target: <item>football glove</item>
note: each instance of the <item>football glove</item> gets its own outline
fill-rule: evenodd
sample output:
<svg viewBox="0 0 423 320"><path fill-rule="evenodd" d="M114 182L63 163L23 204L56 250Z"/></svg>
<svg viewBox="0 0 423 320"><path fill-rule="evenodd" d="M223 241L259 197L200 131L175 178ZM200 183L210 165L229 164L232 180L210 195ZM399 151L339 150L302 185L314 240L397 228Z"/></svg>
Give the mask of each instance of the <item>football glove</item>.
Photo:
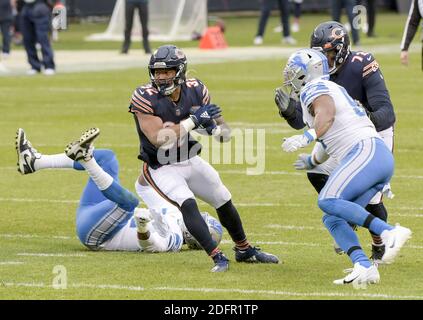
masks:
<svg viewBox="0 0 423 320"><path fill-rule="evenodd" d="M314 129L311 129L307 131L302 135L295 135L291 137L287 138L284 138L284 142L282 144L282 149L286 152L294 152L296 151L300 148L302 148L306 146L316 139L316 133Z"/></svg>
<svg viewBox="0 0 423 320"><path fill-rule="evenodd" d="M204 105L199 108L192 114L190 116L195 125L195 129L201 126L205 128L214 124L215 126L213 119L217 118L221 116L221 111L220 107L214 104L210 104L208 105Z"/></svg>
<svg viewBox="0 0 423 320"><path fill-rule="evenodd" d="M312 156L309 154L301 153L303 154L299 154L298 159L294 162L293 166L294 166L296 170L310 170L314 168L315 166L314 162L313 164Z"/></svg>
<svg viewBox="0 0 423 320"><path fill-rule="evenodd" d="M288 108L290 100L289 94L284 90L280 87L275 90L275 103L279 111L280 116L283 117L283 115L286 111Z"/></svg>

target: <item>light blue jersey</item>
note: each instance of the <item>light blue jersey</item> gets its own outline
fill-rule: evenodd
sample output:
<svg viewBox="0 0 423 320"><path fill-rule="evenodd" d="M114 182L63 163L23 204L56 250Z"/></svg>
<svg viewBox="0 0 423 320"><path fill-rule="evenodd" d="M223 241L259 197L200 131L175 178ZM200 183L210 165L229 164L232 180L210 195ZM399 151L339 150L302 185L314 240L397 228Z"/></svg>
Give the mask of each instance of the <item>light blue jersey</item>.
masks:
<svg viewBox="0 0 423 320"><path fill-rule="evenodd" d="M335 119L332 125L326 133L319 139L325 147L328 154L339 161L345 156L348 151L355 146L358 142L367 138L379 137L373 124L367 116L365 110L354 100L350 97L344 88L329 80L315 79L304 86L300 93L300 100L303 111L303 120L310 128L314 128L314 117L309 111L310 106L317 97L324 95L329 95L333 100L336 111Z"/></svg>

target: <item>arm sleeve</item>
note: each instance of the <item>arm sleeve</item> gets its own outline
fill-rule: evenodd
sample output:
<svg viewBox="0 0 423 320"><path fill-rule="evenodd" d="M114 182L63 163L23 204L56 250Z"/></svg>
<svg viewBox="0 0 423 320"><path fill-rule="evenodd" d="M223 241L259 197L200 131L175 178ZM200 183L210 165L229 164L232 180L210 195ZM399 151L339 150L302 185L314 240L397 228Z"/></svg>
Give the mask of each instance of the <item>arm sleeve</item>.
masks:
<svg viewBox="0 0 423 320"><path fill-rule="evenodd" d="M134 91L134 92L130 100L129 111L129 112L134 113L140 112L146 114L154 115L154 111L152 106L152 102L148 99L142 95L138 88Z"/></svg>
<svg viewBox="0 0 423 320"><path fill-rule="evenodd" d="M281 114L290 126L295 129L299 130L304 128L305 126L303 119L302 110L300 102L296 102L295 100L291 99L287 109L284 113L281 113Z"/></svg>
<svg viewBox="0 0 423 320"><path fill-rule="evenodd" d="M413 0L411 4L410 10L407 19L404 30L403 36L400 47L402 52L403 51L407 51L409 48L410 44L416 33L421 17L418 6L418 0Z"/></svg>
<svg viewBox="0 0 423 320"><path fill-rule="evenodd" d="M376 127L377 131L382 131L392 126L395 122L395 114L388 90L378 64L372 57L372 61L363 68L363 85L369 106L366 106L369 112L369 117Z"/></svg>

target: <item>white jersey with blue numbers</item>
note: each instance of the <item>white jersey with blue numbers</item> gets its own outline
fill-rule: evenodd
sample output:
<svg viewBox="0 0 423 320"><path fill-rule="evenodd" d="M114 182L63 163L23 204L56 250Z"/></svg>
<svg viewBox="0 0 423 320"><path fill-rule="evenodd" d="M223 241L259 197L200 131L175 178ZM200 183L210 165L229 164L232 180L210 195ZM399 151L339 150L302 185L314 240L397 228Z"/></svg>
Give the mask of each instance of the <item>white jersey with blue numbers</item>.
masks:
<svg viewBox="0 0 423 320"><path fill-rule="evenodd" d="M322 95L329 95L334 101L336 111L334 122L327 132L319 139L325 147L328 154L339 161L346 155L346 153L360 141L372 137L379 137L373 124L367 116L365 110L354 100L350 97L344 88L329 80L324 80L320 78L307 83L302 89L300 93L300 100L303 112L303 121L310 128L314 128L314 118L309 111L310 106L316 98Z"/></svg>

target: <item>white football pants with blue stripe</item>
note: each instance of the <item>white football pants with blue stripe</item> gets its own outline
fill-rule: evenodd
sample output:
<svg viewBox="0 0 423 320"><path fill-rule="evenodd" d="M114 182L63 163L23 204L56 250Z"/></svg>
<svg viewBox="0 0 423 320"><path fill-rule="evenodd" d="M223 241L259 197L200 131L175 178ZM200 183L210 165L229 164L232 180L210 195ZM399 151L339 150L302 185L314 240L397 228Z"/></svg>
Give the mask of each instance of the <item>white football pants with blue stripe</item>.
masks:
<svg viewBox="0 0 423 320"><path fill-rule="evenodd" d="M350 254L352 250L359 248L361 249L355 232L348 226L347 222L367 228L375 234L379 235L385 230L391 230L393 227L380 219L373 216L364 209L372 197L384 187L390 180L393 174L394 164L394 160L391 152L380 138L370 138L361 141L353 147L351 151L343 158L340 164L331 174L325 186L321 191L318 198L318 205L324 211L323 222L338 244L344 251Z"/></svg>

